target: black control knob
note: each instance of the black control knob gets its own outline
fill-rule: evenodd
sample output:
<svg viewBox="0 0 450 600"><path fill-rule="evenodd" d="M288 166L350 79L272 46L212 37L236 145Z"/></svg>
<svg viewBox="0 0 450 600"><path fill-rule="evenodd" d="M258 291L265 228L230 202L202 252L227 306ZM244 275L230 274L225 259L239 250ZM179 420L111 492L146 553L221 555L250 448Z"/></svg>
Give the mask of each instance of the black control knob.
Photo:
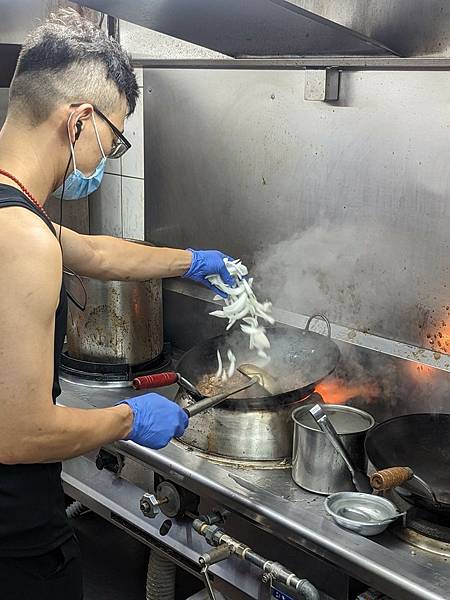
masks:
<svg viewBox="0 0 450 600"><path fill-rule="evenodd" d="M118 459L115 455L111 453L104 450L100 450L99 454L97 456L96 461L96 465L97 469L101 470L105 469L112 472L116 474L118 473L120 467Z"/></svg>

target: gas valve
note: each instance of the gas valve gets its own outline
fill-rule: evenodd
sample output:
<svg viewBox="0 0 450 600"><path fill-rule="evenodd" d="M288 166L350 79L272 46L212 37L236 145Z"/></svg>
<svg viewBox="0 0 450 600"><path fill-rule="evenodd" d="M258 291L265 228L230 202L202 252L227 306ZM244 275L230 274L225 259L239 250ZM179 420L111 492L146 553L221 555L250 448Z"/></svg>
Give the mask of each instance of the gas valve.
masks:
<svg viewBox="0 0 450 600"><path fill-rule="evenodd" d="M154 494L145 493L142 497L140 501L140 508L143 514L147 517L151 518L155 518L160 512L160 505L168 502L168 498L163 498L158 500Z"/></svg>
<svg viewBox="0 0 450 600"><path fill-rule="evenodd" d="M140 500L140 508L143 514L149 518L154 518L161 513L170 518L182 517L188 512L193 512L197 510L199 499L196 495L183 488L176 485L169 481L164 480L159 483L154 494L150 493L145 493Z"/></svg>

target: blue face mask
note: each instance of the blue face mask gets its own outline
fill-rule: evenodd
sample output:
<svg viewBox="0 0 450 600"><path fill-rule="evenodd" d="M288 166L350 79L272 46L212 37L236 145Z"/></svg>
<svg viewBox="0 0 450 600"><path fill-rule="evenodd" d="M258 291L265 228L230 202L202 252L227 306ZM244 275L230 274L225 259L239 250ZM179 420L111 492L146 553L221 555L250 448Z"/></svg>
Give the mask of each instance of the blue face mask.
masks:
<svg viewBox="0 0 450 600"><path fill-rule="evenodd" d="M94 114L92 114L93 124L98 144L101 151L102 157L94 172L89 176L84 175L81 171L76 168L76 164L74 146L70 140L73 165L73 172L65 179L63 200L75 200L86 197L95 191L99 187L103 177L106 164L106 156L102 147L96 125ZM63 185L60 185L52 194L60 199L63 191Z"/></svg>

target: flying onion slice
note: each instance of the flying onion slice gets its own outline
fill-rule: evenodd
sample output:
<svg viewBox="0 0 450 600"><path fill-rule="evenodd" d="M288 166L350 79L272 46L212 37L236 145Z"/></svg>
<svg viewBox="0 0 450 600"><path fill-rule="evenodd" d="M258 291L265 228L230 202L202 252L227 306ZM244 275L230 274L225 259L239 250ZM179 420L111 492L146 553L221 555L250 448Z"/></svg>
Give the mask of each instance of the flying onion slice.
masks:
<svg viewBox="0 0 450 600"><path fill-rule="evenodd" d="M229 379L234 375L236 368L236 358L234 354L230 348L227 352L227 356L230 363L229 366L227 374Z"/></svg>
<svg viewBox="0 0 450 600"><path fill-rule="evenodd" d="M222 376L223 370L223 366L221 354L219 349L217 349L217 356L218 364L218 368L215 374L215 378L218 379Z"/></svg>
<svg viewBox="0 0 450 600"><path fill-rule="evenodd" d="M253 278L246 279L249 269L239 260L231 261L225 257L224 262L230 274L234 278L235 284L232 288L225 284L219 275L207 276L209 282L228 295L225 299L217 295L213 299L224 302L223 310L217 310L210 313L211 315L228 320L227 331L231 329L238 321L243 321L241 328L242 332L249 336L249 350L255 349L260 357L265 359L269 358L266 351L270 348L270 342L267 337L265 328L259 324L258 319L274 325L275 321L270 314L273 305L269 302L259 303L252 288ZM225 381L223 371L220 376Z"/></svg>

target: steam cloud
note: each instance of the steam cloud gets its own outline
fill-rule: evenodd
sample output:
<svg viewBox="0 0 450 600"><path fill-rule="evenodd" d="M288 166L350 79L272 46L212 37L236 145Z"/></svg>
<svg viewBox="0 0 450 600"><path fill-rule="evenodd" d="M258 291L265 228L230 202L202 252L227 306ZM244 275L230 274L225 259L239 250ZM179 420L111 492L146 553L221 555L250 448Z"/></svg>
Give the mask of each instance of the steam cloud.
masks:
<svg viewBox="0 0 450 600"><path fill-rule="evenodd" d="M442 313L450 298L447 291L448 267L438 262L430 264L429 256L442 254L442 240L448 237L443 230L435 232L434 238L429 240L429 251L426 256L420 253L415 235L420 235L419 231L395 231L389 226L377 224L361 226L345 224L333 225L328 223L314 226L301 234L267 247L256 255L251 272L259 286L258 295L271 298L275 307L306 315L322 312L334 323L385 337L428 347L425 333L441 324ZM353 382L378 382L382 402L374 401L373 395L360 405L380 420L403 413L430 411L450 411L450 377L448 373L435 370L432 377L422 377L414 365L385 355L370 355L351 346L343 348L343 356L338 374Z"/></svg>
<svg viewBox="0 0 450 600"><path fill-rule="evenodd" d="M420 345L424 340L423 332L437 303L429 286L424 286L424 282L430 279L429 266L418 253L412 232L398 232L373 226L333 225L317 225L303 233L268 247L256 255L252 271L259 286L260 297L270 297L276 307L307 315L323 312L335 323L399 340ZM441 280L445 284L445 274Z"/></svg>

